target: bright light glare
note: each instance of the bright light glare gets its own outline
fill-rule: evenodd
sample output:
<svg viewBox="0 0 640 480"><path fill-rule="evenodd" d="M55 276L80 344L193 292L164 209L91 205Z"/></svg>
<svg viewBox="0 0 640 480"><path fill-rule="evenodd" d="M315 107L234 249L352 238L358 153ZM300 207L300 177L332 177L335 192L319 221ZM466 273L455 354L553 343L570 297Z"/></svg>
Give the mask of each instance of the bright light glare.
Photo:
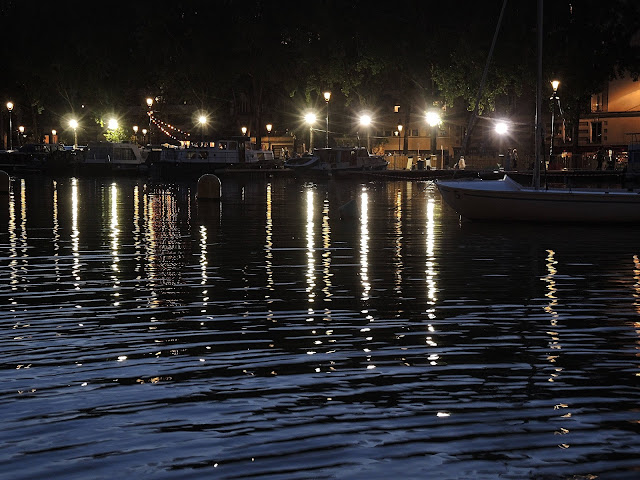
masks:
<svg viewBox="0 0 640 480"><path fill-rule="evenodd" d="M364 126L367 126L371 124L371 117L368 115L362 115L360 118L360 124Z"/></svg>
<svg viewBox="0 0 640 480"><path fill-rule="evenodd" d="M110 119L108 123L108 129L113 130L117 129L118 127L118 123L116 119Z"/></svg>
<svg viewBox="0 0 640 480"><path fill-rule="evenodd" d="M499 135L503 135L507 133L508 131L508 124L502 121L499 121L495 126L495 130Z"/></svg>
<svg viewBox="0 0 640 480"><path fill-rule="evenodd" d="M311 125L312 124L316 121L316 115L313 113L307 113L305 116L305 122Z"/></svg>
<svg viewBox="0 0 640 480"><path fill-rule="evenodd" d="M76 129L78 127L78 123L77 120L73 119L71 120L70 120L69 124L71 128Z"/></svg>
<svg viewBox="0 0 640 480"><path fill-rule="evenodd" d="M425 117L428 124L432 127L434 127L440 124L441 120L440 116L437 112L433 111L428 111L430 112L427 112Z"/></svg>
<svg viewBox="0 0 640 480"><path fill-rule="evenodd" d="M207 123L207 117L203 115L202 115L200 116L199 117L199 123L203 125Z"/></svg>

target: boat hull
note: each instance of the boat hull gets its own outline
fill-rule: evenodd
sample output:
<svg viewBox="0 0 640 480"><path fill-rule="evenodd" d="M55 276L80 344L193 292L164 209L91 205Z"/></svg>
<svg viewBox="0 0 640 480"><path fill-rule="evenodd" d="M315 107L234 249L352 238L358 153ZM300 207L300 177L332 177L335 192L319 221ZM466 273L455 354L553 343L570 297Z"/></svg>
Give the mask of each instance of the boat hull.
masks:
<svg viewBox="0 0 640 480"><path fill-rule="evenodd" d="M611 190L607 191L595 190L566 190L560 189L546 190L521 187L512 180L507 178L502 180L478 181L438 181L437 186L445 202L465 219L478 221L544 222L593 223L640 223L640 193Z"/></svg>

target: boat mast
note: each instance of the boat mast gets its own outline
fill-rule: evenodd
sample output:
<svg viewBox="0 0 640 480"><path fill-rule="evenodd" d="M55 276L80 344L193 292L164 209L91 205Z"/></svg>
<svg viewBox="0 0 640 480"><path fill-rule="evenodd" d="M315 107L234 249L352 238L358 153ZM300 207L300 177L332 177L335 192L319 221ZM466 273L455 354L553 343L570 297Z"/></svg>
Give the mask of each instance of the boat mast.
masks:
<svg viewBox="0 0 640 480"><path fill-rule="evenodd" d="M534 188L537 190L540 189L540 165L541 159L542 137L541 112L542 110L542 59L543 37L543 0L537 0L537 29L538 37L537 48L538 52L537 65L537 79L536 102L535 127L535 159L533 175Z"/></svg>

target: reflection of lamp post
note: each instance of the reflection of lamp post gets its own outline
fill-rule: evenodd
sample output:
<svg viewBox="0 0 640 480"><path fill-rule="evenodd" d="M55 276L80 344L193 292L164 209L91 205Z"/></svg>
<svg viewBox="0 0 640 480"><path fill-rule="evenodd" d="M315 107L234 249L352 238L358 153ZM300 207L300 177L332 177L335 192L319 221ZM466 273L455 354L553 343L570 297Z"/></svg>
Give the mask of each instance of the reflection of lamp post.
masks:
<svg viewBox="0 0 640 480"><path fill-rule="evenodd" d="M12 112L14 105L12 102L8 102L6 105L9 112L9 150L12 150Z"/></svg>
<svg viewBox="0 0 640 480"><path fill-rule="evenodd" d="M436 128L441 122L441 118L438 112L432 111L427 112L425 117L427 122L432 129L431 136L431 154L434 155L436 154L437 146L437 132Z"/></svg>
<svg viewBox="0 0 640 480"><path fill-rule="evenodd" d="M331 95L331 91L328 91L324 92L324 98L326 102L326 148L330 147L329 146L329 103Z"/></svg>
<svg viewBox="0 0 640 480"><path fill-rule="evenodd" d="M397 127L398 133L398 146L399 144L398 152L400 155L401 145L401 134L403 129L403 125L399 124Z"/></svg>
<svg viewBox="0 0 640 480"><path fill-rule="evenodd" d="M199 119L201 134L201 147L204 143L203 138L203 133L204 127L207 122L207 117L203 115L200 115L198 121Z"/></svg>
<svg viewBox="0 0 640 480"><path fill-rule="evenodd" d="M151 139L152 119L152 113L153 113L151 109L153 104L153 98L150 97L146 99L146 102L148 106L149 124L149 130L148 128L149 138L149 144L151 144Z"/></svg>
<svg viewBox="0 0 640 480"><path fill-rule="evenodd" d="M557 80L553 80L551 83L553 90L552 96L549 98L552 102L551 126L550 129L551 136L550 137L550 147L549 160L551 163L553 153L554 133L554 122L555 120L554 116L555 112L555 102L560 100L557 94L557 90L560 82Z"/></svg>
<svg viewBox="0 0 640 480"><path fill-rule="evenodd" d="M309 142L309 152L312 153L313 149L313 125L316 120L316 115L313 113L307 113L305 116L305 122L309 124L309 133L310 137Z"/></svg>
<svg viewBox="0 0 640 480"><path fill-rule="evenodd" d="M268 135L268 150L271 150L270 135L271 132L273 127L272 124L267 124L266 127Z"/></svg>
<svg viewBox="0 0 640 480"><path fill-rule="evenodd" d="M78 123L77 120L73 119L69 122L70 127L74 130L74 149L77 149L78 145L77 134Z"/></svg>
<svg viewBox="0 0 640 480"><path fill-rule="evenodd" d="M371 123L371 118L370 116L365 114L366 115L361 115L360 120L360 125L364 126L366 128L367 132L367 150L369 153L370 149L370 142L369 127Z"/></svg>

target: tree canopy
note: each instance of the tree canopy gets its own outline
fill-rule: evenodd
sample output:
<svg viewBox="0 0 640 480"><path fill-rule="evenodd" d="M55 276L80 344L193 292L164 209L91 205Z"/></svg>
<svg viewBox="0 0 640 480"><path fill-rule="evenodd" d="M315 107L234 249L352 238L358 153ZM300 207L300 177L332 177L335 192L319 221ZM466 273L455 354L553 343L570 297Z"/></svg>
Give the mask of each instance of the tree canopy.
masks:
<svg viewBox="0 0 640 480"><path fill-rule="evenodd" d="M404 112L419 111L435 103L472 111L502 0L487 2L427 2L415 0L383 5L365 0L325 0L304 5L292 0L262 0L178 1L171 3L114 1L96 10L76 1L64 1L31 7L27 2L7 1L0 5L0 12L6 21L2 51L6 68L0 79L0 91L5 99L12 99L22 114L37 123L53 122L71 112L87 112L95 118L133 106L144 108L144 99L150 95L169 105L181 105L213 113L215 130L239 132L239 115L246 114L256 126L269 121L293 130L299 127L299 110L324 104L322 91L331 90L336 123L343 131L351 128L348 113L362 108L387 110L391 105L401 105ZM559 0L545 3L545 76L560 76L566 110L579 113L589 96L599 90L606 80L626 72L637 78L640 68L639 46L631 41L640 30L640 1L614 0L608 2ZM501 107L501 99L531 94L535 77L535 2L509 2L479 108L485 114Z"/></svg>

